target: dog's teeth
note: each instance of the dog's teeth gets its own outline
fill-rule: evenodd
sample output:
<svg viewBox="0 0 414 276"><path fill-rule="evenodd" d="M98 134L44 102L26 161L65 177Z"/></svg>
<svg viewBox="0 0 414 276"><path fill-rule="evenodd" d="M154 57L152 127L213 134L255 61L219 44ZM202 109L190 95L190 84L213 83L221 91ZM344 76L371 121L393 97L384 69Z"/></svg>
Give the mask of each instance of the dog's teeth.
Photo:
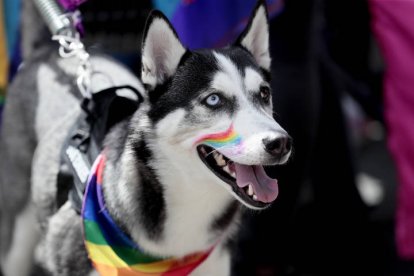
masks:
<svg viewBox="0 0 414 276"><path fill-rule="evenodd" d="M223 157L222 155L217 152L214 152L214 157L218 166L222 167L226 166L226 162Z"/></svg>
<svg viewBox="0 0 414 276"><path fill-rule="evenodd" d="M236 178L236 172L235 171L231 171L231 173L230 173L233 178Z"/></svg>
<svg viewBox="0 0 414 276"><path fill-rule="evenodd" d="M250 185L248 185L248 189L247 193L249 196L253 196L254 192L252 186Z"/></svg>
<svg viewBox="0 0 414 276"><path fill-rule="evenodd" d="M256 195L253 195L253 200L258 201L258 199Z"/></svg>
<svg viewBox="0 0 414 276"><path fill-rule="evenodd" d="M224 166L222 169L227 173L231 175L231 173L228 166Z"/></svg>

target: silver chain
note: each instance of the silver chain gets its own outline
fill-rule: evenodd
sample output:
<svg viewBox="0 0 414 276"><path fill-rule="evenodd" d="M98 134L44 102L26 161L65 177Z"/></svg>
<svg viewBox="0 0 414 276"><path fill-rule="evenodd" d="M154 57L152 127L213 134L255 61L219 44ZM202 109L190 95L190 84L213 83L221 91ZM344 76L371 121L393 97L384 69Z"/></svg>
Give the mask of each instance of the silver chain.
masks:
<svg viewBox="0 0 414 276"><path fill-rule="evenodd" d="M79 61L79 65L78 65L76 82L79 90L83 97L87 98L91 98L91 86L92 66L90 60L90 55L86 50L84 44L81 42L79 34L76 30L68 30L63 33L52 36L52 40L56 41L60 44L59 51L59 55L63 58L67 58L76 57ZM79 14L75 13L67 13L62 15L63 19L72 19Z"/></svg>

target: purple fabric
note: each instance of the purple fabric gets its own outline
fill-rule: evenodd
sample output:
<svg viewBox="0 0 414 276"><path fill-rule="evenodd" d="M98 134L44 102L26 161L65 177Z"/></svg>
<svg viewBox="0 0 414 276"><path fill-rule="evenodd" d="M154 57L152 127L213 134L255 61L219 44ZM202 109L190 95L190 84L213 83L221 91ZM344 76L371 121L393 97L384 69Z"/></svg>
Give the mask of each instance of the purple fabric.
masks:
<svg viewBox="0 0 414 276"><path fill-rule="evenodd" d="M386 63L386 70L384 80L384 109L388 133L388 147L395 161L399 182L397 197L396 216L396 243L399 256L404 259L414 260L414 74L414 1L400 0L387 1L383 0L369 0L372 17L372 26Z"/></svg>
<svg viewBox="0 0 414 276"><path fill-rule="evenodd" d="M191 49L222 47L235 40L246 25L249 18L256 3L256 0L183 0L177 6L170 19L176 29L179 36L184 45ZM277 14L283 9L283 0L267 0L269 15L272 16Z"/></svg>
<svg viewBox="0 0 414 276"><path fill-rule="evenodd" d="M82 3L88 1L86 0L59 0L59 2L65 10L73 11L74 10L78 8L78 6L82 4Z"/></svg>

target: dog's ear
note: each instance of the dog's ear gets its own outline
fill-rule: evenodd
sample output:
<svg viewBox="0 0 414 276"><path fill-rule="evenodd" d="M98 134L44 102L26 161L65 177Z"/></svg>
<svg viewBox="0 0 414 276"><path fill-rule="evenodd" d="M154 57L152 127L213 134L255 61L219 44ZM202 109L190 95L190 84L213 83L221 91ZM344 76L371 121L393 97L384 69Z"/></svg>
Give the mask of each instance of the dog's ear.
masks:
<svg viewBox="0 0 414 276"><path fill-rule="evenodd" d="M249 22L247 26L236 41L236 45L242 46L250 52L253 56L260 67L266 71L270 72L271 60L269 49L269 28L268 15L266 6L266 2L263 0L259 0L250 18Z"/></svg>
<svg viewBox="0 0 414 276"><path fill-rule="evenodd" d="M186 48L181 43L176 32L171 24L165 16L159 11L154 10L148 17L144 33L142 47L142 66L141 77L144 84L150 89L163 82L174 74L182 57L186 53Z"/></svg>

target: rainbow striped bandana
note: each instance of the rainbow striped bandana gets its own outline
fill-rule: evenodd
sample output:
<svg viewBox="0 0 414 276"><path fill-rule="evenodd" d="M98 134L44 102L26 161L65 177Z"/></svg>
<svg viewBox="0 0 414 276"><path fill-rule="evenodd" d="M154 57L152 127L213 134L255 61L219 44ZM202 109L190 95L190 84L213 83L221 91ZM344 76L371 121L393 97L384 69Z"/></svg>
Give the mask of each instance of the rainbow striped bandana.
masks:
<svg viewBox="0 0 414 276"><path fill-rule="evenodd" d="M95 269L103 276L142 276L146 275L157 276L182 276L190 273L210 255L212 248L206 252L189 255L181 259L167 258L157 258L144 253L114 222L105 206L102 190L102 175L105 164L105 156L101 154L94 163L89 177L83 204L82 213L84 232L85 245L90 259Z"/></svg>

